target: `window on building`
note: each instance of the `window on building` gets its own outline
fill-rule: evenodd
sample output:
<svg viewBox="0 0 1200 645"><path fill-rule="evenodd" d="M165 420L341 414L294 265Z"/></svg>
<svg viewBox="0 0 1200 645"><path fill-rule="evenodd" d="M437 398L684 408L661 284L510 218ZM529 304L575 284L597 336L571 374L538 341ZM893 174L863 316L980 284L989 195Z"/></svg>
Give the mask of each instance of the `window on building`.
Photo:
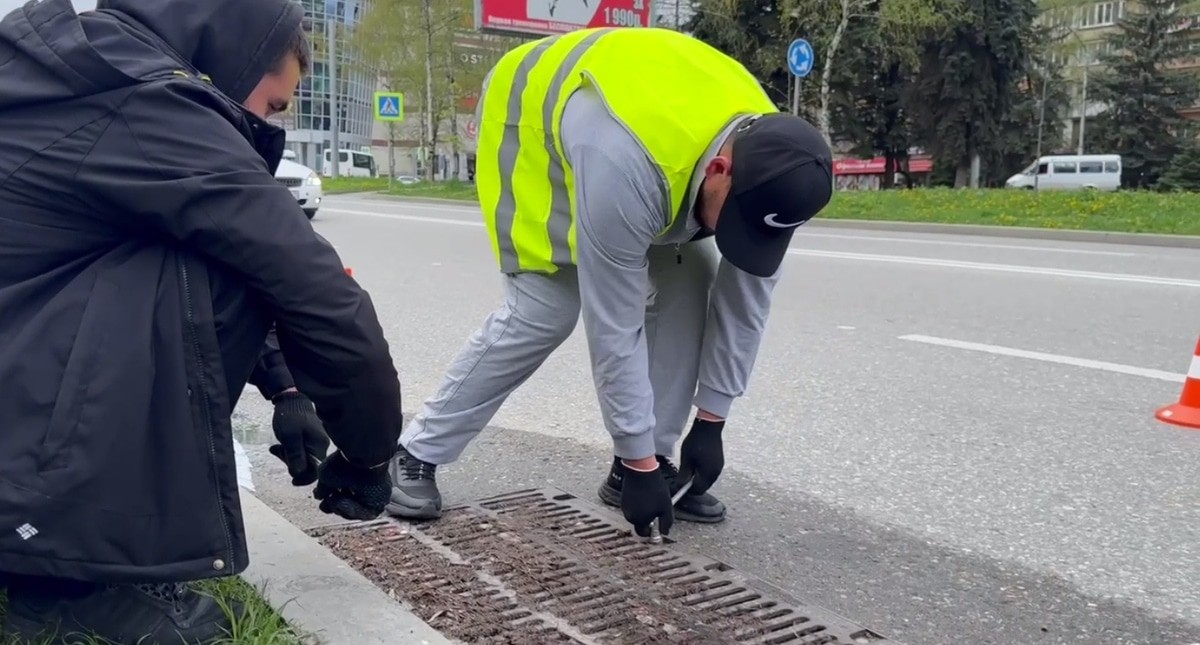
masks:
<svg viewBox="0 0 1200 645"><path fill-rule="evenodd" d="M1115 7L1113 2L1102 2L1095 5L1095 25L1100 26L1115 25Z"/></svg>

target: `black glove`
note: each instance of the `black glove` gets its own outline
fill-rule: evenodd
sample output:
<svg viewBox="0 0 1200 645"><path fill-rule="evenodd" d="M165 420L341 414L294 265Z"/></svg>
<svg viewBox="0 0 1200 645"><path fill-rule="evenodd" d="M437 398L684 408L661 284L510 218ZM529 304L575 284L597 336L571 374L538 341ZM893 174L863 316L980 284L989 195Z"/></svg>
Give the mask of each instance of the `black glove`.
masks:
<svg viewBox="0 0 1200 645"><path fill-rule="evenodd" d="M681 485L692 479L692 485L688 494L701 494L707 491L720 476L724 465L723 444L721 435L725 421L708 421L696 418L690 431L680 447L680 471L677 482Z"/></svg>
<svg viewBox="0 0 1200 645"><path fill-rule="evenodd" d="M269 452L285 463L292 478L292 484L296 486L306 486L316 481L318 468L328 453L330 441L311 401L301 392L286 392L276 396L273 400L275 407L272 426L279 443L269 447Z"/></svg>
<svg viewBox="0 0 1200 645"><path fill-rule="evenodd" d="M370 520L379 516L385 509L390 500L392 484L387 468L388 462L369 468L353 464L339 450L329 457L320 465L317 483L313 493L314 498L321 500L319 507L323 513L338 515L349 520Z"/></svg>
<svg viewBox="0 0 1200 645"><path fill-rule="evenodd" d="M621 497L621 506L624 517L633 525L636 534L643 537L649 537L651 521L658 517L660 535L668 535L673 523L673 506L668 485L659 468L649 472L636 471L622 464L623 471Z"/></svg>

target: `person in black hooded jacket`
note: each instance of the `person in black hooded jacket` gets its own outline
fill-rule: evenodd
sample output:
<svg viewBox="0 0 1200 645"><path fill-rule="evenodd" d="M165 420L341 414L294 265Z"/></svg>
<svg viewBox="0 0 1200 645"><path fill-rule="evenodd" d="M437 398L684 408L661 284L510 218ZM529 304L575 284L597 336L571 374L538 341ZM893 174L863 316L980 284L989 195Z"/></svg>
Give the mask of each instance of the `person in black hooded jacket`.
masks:
<svg viewBox="0 0 1200 645"><path fill-rule="evenodd" d="M402 425L399 381L372 303L273 174L282 155L284 132L263 120L290 102L309 56L301 6L290 0L100 0L96 11L76 13L68 0L31 0L0 20L0 299L0 573L9 596L5 630L24 637L44 627L90 631L114 642L204 642L229 624L214 603L182 583L242 572L248 560L232 444L231 413L263 354L271 325L296 388L310 399L337 450L322 461L313 493L323 511L358 520L380 515L391 491L386 469Z"/></svg>

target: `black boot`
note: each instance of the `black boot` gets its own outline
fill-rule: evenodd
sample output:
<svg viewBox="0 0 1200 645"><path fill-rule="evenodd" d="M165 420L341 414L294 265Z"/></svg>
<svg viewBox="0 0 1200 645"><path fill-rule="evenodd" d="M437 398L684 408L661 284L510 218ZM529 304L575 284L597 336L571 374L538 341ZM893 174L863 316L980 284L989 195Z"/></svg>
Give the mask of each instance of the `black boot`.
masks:
<svg viewBox="0 0 1200 645"><path fill-rule="evenodd" d="M726 511L725 505L708 492L698 495L688 492L674 506L675 519L699 523L719 523L725 519ZM599 490L599 498L607 505L620 508L621 501L622 469L619 458L615 458L606 480ZM683 483L678 481L678 469L665 457L657 454L656 458L673 496Z"/></svg>
<svg viewBox="0 0 1200 645"><path fill-rule="evenodd" d="M420 520L436 519L441 516L442 500L435 479L437 466L420 460L408 453L406 449L400 446L388 469L392 480L391 499L387 506L388 513L402 518Z"/></svg>
<svg viewBox="0 0 1200 645"><path fill-rule="evenodd" d="M68 586L53 584L53 579L45 579L40 584L9 586L6 616L2 633L5 639L18 638L20 643L48 642L74 644L102 642L116 645L154 643L161 645L206 644L229 638L232 633L232 621L212 597L195 592L183 583L135 585L88 585L73 583ZM244 608L239 603L228 601L234 617L241 617Z"/></svg>

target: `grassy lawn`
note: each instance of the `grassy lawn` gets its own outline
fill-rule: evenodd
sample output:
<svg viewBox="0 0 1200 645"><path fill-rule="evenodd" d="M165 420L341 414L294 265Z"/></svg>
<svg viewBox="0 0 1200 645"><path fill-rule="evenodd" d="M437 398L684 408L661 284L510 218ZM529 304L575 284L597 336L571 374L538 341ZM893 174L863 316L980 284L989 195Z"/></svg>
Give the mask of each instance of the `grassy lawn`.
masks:
<svg viewBox="0 0 1200 645"><path fill-rule="evenodd" d="M359 192L370 192L386 190L387 186L387 178L351 177L342 177L336 178L322 177L322 186L324 194L337 194Z"/></svg>
<svg viewBox="0 0 1200 645"><path fill-rule="evenodd" d="M993 189L989 190L916 189L910 190L840 192L820 217L827 219L853 219L983 225L1124 232L1200 235L1200 193L1166 193L1123 191L1107 193L1084 191L1064 192Z"/></svg>
<svg viewBox="0 0 1200 645"><path fill-rule="evenodd" d="M238 577L214 581L205 581L195 584L196 589L214 596L228 612L227 600L238 600L245 604L246 609L242 617L234 623L232 634L220 641L220 645L297 645L305 642L260 596L255 589ZM0 645L49 645L49 643L24 643L0 635ZM5 610L4 592L0 589L0 623L2 623ZM88 645L105 645L107 641L99 639L89 640Z"/></svg>
<svg viewBox="0 0 1200 645"><path fill-rule="evenodd" d="M1121 232L1200 235L1200 193L1167 193L1120 191L1109 193L1079 191L1063 192L992 189L974 191L935 189L838 192L829 206L819 217L826 219L851 219L1004 226ZM472 201L477 199L474 185L467 182L440 182L403 185L394 182L391 190L387 191L387 179L346 178L326 181L326 187L345 193L350 189L381 192L402 197L431 197Z"/></svg>
<svg viewBox="0 0 1200 645"><path fill-rule="evenodd" d="M393 195L413 197L429 197L462 200L477 200L474 184L468 182L454 181L425 182L409 185L403 185L393 180L392 190L388 192L388 181L386 177L376 178L352 177L354 178L323 178L323 189L328 194L337 194L353 192L387 192Z"/></svg>

